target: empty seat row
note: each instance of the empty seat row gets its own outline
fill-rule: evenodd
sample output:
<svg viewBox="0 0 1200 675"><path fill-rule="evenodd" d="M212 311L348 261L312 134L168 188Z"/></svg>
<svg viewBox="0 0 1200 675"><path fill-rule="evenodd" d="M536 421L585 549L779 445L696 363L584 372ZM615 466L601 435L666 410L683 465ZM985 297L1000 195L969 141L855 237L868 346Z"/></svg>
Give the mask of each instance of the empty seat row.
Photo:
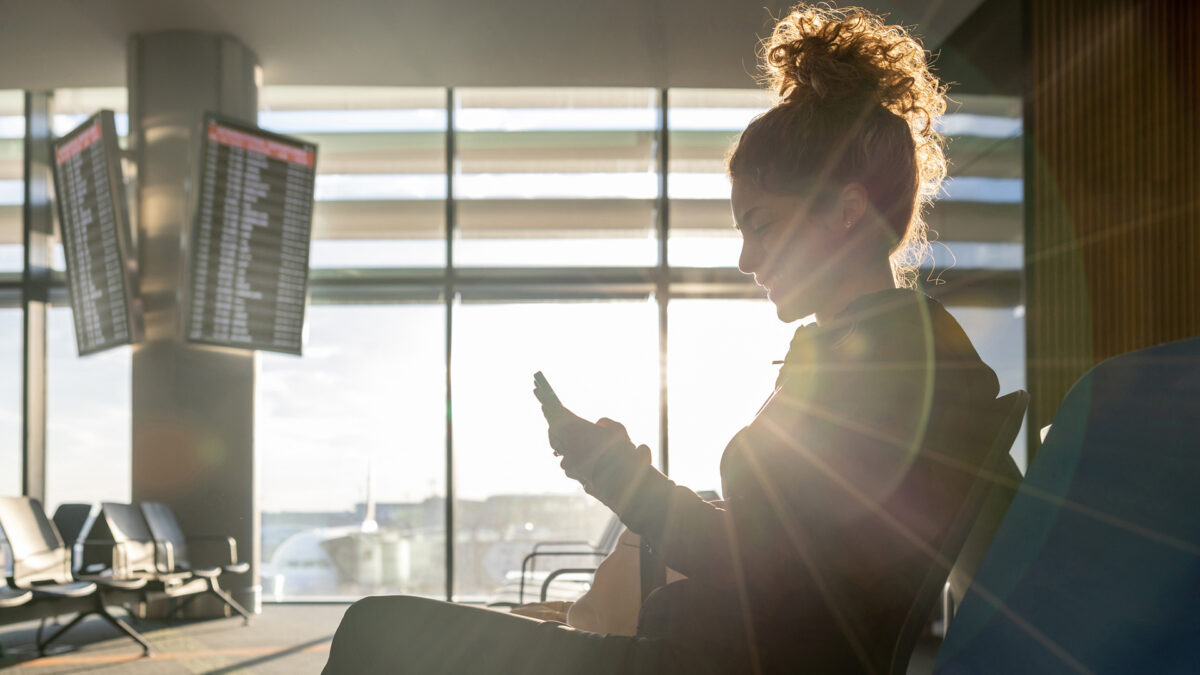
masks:
<svg viewBox="0 0 1200 675"><path fill-rule="evenodd" d="M67 504L59 508L52 522L38 500L26 497L0 497L0 528L7 540L12 570L0 592L0 624L77 613L73 620L43 640L40 629L36 641L39 654L87 616L97 614L140 645L147 656L152 652L149 644L138 632L108 610L112 606L163 598L182 598L174 607L175 614L200 595L213 594L248 623L250 614L221 588L217 580L222 573L245 573L249 564L237 561L235 542L229 537L187 538L167 504L149 502L136 505L107 502L101 505Z"/></svg>

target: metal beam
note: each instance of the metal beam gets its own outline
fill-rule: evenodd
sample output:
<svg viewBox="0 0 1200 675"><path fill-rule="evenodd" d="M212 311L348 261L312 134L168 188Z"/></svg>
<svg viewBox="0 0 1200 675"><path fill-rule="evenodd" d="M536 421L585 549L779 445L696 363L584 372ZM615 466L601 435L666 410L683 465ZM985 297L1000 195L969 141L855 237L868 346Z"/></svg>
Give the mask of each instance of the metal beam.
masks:
<svg viewBox="0 0 1200 675"><path fill-rule="evenodd" d="M51 239L53 235L53 218L50 199L52 176L50 163L52 138L52 92L25 92L25 102L23 239L24 243L24 261L21 285L21 303L23 314L22 382L22 494L44 501L46 489L46 379L47 309L51 280Z"/></svg>

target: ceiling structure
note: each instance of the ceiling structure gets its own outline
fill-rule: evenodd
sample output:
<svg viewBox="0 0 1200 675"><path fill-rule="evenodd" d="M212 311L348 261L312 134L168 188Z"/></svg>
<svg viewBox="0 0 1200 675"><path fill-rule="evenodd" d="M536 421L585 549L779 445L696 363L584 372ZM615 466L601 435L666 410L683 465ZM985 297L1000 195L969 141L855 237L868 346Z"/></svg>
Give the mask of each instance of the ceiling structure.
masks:
<svg viewBox="0 0 1200 675"><path fill-rule="evenodd" d="M137 33L176 29L231 33L257 53L268 84L451 86L589 85L720 87L753 87L756 42L790 3L758 0L473 0L454 2L427 0L187 0L0 0L0 90L125 85L127 39ZM891 14L892 21L918 26L928 48L937 49L984 4L982 0L881 0L862 4Z"/></svg>

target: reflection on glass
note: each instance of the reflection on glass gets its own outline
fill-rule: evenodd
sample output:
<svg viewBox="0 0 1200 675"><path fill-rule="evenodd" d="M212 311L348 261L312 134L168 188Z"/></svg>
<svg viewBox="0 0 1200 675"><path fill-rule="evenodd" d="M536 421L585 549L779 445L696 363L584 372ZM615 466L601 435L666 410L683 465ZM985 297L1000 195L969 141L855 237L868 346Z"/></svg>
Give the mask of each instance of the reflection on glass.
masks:
<svg viewBox="0 0 1200 675"><path fill-rule="evenodd" d="M772 391L779 367L771 362L784 359L791 339L799 323L785 324L777 318L774 306L764 300L672 300L669 305L668 370L670 473L673 480L694 490L720 490L720 460L726 445L736 432L749 423Z"/></svg>
<svg viewBox="0 0 1200 675"><path fill-rule="evenodd" d="M455 574L457 599L515 600L521 560L538 540L596 540L613 515L563 474L547 442L547 426L532 392L532 373L542 370L566 406L587 419L610 418L623 423L634 441L658 450L658 376L656 306L651 302L609 302L605 303L467 304L455 308L453 362L457 513ZM596 559L555 560L553 567L595 565ZM544 563L536 586L551 563Z"/></svg>
<svg viewBox="0 0 1200 675"><path fill-rule="evenodd" d="M259 124L269 130L302 138L318 145L311 268L434 267L445 265L445 228L446 164L445 160L446 92L441 88L270 86L261 88Z"/></svg>
<svg viewBox="0 0 1200 675"><path fill-rule="evenodd" d="M70 307L53 307L48 311L47 332L47 405L46 508L51 514L61 502L129 501L131 492L131 349L123 347L83 357L77 355L72 314Z"/></svg>
<svg viewBox="0 0 1200 675"><path fill-rule="evenodd" d="M262 576L266 598L276 600L358 597L369 594L392 593L444 596L445 496L444 307L440 305L319 305L308 308L310 333L303 357L261 354L255 429L262 515Z"/></svg>
<svg viewBox="0 0 1200 675"><path fill-rule="evenodd" d="M655 202L659 191L657 165L658 102L655 90L642 88L517 88L495 89L460 89L455 113L457 158L454 195L458 202L458 237L454 262L462 266L647 266L657 264Z"/></svg>
<svg viewBox="0 0 1200 675"><path fill-rule="evenodd" d="M22 347L22 313L20 309L0 309L0 383L4 383L0 388L0 495L8 496L21 494L23 465L20 445L22 440L21 407L22 374L21 369Z"/></svg>

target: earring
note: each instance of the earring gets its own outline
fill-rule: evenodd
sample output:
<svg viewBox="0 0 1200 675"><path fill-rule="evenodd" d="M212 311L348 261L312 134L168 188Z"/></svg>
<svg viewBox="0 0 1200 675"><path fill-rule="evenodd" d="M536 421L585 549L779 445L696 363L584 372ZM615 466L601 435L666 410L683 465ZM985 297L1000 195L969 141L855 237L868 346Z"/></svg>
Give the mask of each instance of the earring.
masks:
<svg viewBox="0 0 1200 675"><path fill-rule="evenodd" d="M849 219L848 218L845 222L845 227L848 231L853 225L853 221Z"/></svg>

